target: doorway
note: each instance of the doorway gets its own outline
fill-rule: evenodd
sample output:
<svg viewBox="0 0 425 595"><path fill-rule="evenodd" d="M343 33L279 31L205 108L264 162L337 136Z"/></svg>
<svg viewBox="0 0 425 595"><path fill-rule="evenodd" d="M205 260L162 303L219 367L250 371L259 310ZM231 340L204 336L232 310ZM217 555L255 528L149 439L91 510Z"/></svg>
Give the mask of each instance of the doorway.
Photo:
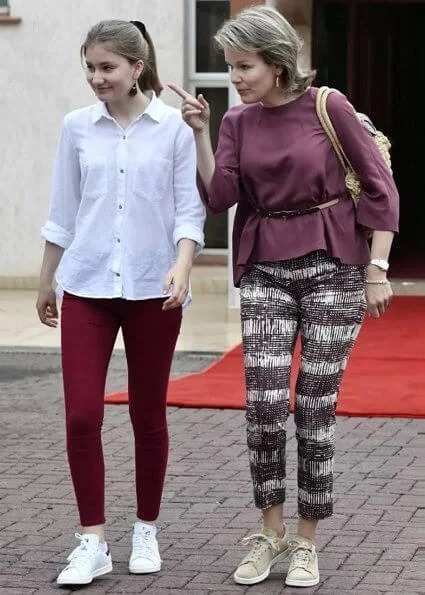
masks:
<svg viewBox="0 0 425 595"><path fill-rule="evenodd" d="M425 1L410 2L346 0L316 0L314 6L313 63L318 71L317 84L337 87L347 95L358 111L367 113L378 127L392 139L392 159L394 176L401 198L400 234L395 238L391 261L391 273L393 277L410 278L425 278L425 178L422 173L425 169L425 110L422 103L425 93L425 46L422 40L422 34L425 28Z"/></svg>

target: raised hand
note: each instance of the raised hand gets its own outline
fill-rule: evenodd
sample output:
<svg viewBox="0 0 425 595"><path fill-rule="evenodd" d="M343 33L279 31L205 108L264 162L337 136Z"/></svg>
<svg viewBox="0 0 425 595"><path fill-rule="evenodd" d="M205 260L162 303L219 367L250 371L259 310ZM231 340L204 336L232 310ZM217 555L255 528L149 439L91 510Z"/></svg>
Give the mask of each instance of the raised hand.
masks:
<svg viewBox="0 0 425 595"><path fill-rule="evenodd" d="M196 98L174 83L169 83L167 86L183 99L181 109L183 119L194 131L199 132L203 131L208 125L210 117L210 111L209 104L201 94Z"/></svg>

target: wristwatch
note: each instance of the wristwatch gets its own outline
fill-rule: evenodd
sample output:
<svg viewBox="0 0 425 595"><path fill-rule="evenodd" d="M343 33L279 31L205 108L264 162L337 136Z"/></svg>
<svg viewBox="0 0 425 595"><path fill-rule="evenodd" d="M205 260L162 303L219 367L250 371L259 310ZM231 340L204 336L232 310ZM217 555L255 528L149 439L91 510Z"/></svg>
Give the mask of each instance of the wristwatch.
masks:
<svg viewBox="0 0 425 595"><path fill-rule="evenodd" d="M383 259L371 259L370 264L375 266L381 270L382 271L387 272L389 268L389 262Z"/></svg>

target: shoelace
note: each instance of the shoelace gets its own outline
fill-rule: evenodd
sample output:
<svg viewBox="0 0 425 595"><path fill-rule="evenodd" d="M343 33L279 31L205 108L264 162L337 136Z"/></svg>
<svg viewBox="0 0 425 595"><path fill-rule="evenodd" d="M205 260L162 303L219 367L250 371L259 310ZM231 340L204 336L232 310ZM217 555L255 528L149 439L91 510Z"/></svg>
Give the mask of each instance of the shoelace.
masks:
<svg viewBox="0 0 425 595"><path fill-rule="evenodd" d="M308 570L308 566L311 560L312 550L304 545L301 545L297 542L291 542L290 547L292 548L291 569L300 568Z"/></svg>
<svg viewBox="0 0 425 595"><path fill-rule="evenodd" d="M87 562L87 554L93 554L92 548L88 548L88 541L84 537L84 536L78 533L75 533L75 538L81 542L71 553L66 560L69 562L68 568L78 566L82 562Z"/></svg>
<svg viewBox="0 0 425 595"><path fill-rule="evenodd" d="M153 544L153 535L147 530L143 529L143 530L134 534L133 546L136 551L136 555L148 558L155 556L155 550Z"/></svg>
<svg viewBox="0 0 425 595"><path fill-rule="evenodd" d="M250 536L246 537L242 540L242 544L245 545L249 544L252 540L254 543L253 548L249 555L249 559L253 561L257 561L265 552L268 548L272 548L273 552L278 552L278 547L276 543L276 539L265 535L261 533L257 533Z"/></svg>

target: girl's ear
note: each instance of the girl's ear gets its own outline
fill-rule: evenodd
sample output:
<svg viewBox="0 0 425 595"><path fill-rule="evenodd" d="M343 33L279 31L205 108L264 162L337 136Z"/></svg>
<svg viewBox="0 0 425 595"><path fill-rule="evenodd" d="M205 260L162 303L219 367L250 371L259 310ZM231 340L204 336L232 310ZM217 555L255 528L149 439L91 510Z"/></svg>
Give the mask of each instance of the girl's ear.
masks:
<svg viewBox="0 0 425 595"><path fill-rule="evenodd" d="M135 71L137 75L137 78L141 75L144 69L145 65L143 61L144 60L139 60L135 65Z"/></svg>

